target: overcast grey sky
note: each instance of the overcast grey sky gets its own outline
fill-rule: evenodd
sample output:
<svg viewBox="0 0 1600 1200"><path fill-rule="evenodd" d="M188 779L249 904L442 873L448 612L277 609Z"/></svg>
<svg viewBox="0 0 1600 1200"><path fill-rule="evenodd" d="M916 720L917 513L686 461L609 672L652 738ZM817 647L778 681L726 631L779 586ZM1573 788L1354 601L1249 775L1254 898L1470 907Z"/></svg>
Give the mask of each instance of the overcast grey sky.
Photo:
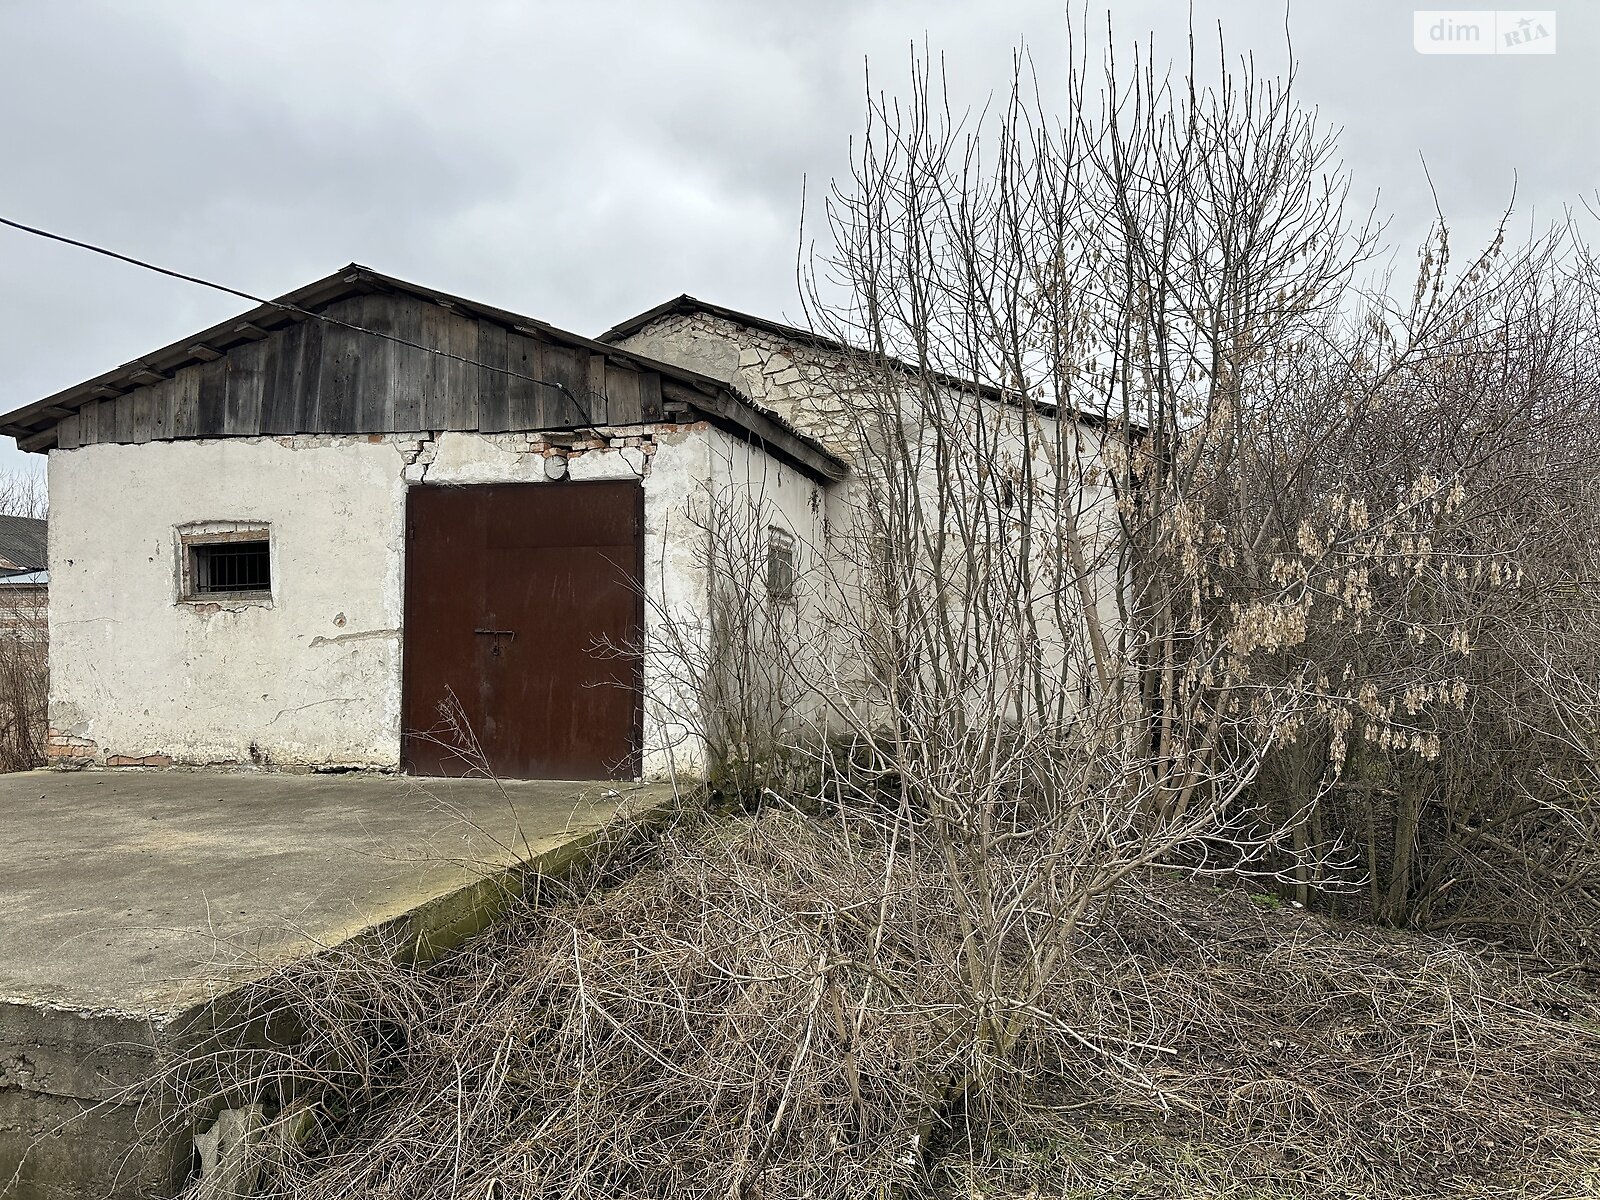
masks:
<svg viewBox="0 0 1600 1200"><path fill-rule="evenodd" d="M288 0L96 3L65 0L0 0L0 213L259 294L279 294L352 261L591 334L681 292L774 316L797 316L794 265L803 178L814 195L847 164L848 139L861 125L863 60L871 59L875 87L900 87L913 40L944 52L954 84L974 101L1005 86L1013 46L1025 39L1047 84L1066 50L1064 7L1055 0L822 0L771 6L722 0L593 3ZM1412 47L1412 5L1386 0L1298 0L1289 11L1301 96L1336 125L1361 198L1377 194L1400 242L1420 235L1432 210L1419 156L1425 156L1447 212L1479 236L1518 184L1519 219L1552 217L1600 184L1600 5L1592 0L1557 7L1559 50L1554 56L1419 56ZM0 228L0 410L9 410L122 363L247 307L227 297ZM1220 16L1231 48L1276 69L1285 62L1282 4L1194 0L1195 24L1210 37ZM1158 52L1182 54L1188 0L1116 0L1112 12L1121 44L1155 32ZM4 440L0 467L40 462Z"/></svg>

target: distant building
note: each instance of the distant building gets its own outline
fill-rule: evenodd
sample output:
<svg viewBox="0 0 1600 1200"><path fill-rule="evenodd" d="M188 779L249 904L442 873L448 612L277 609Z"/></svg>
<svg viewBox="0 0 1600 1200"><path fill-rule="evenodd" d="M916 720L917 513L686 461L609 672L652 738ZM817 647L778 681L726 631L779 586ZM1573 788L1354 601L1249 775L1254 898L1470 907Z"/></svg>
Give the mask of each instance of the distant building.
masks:
<svg viewBox="0 0 1600 1200"><path fill-rule="evenodd" d="M45 638L45 615L48 595L47 544L47 521L42 519L0 514L0 636L14 636L30 642L43 642Z"/></svg>

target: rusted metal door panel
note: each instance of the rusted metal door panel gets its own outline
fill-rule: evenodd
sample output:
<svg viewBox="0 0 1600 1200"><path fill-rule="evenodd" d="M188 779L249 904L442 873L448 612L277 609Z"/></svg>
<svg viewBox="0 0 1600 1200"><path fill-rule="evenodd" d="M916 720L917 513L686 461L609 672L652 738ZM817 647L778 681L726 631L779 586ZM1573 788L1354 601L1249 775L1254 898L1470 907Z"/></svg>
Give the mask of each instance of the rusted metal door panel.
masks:
<svg viewBox="0 0 1600 1200"><path fill-rule="evenodd" d="M642 627L642 488L636 483L595 482L414 488L408 497L403 760L412 773L458 775L484 770L509 778L631 779L639 774L642 727L641 667L637 653Z"/></svg>

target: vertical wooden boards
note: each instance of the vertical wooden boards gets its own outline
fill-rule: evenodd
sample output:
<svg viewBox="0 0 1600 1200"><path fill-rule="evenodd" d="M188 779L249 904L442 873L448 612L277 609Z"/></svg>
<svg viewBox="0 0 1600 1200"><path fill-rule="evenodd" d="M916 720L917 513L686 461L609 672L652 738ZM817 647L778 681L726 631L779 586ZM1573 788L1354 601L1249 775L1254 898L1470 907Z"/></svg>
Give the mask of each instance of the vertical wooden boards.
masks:
<svg viewBox="0 0 1600 1200"><path fill-rule="evenodd" d="M118 443L127 444L133 442L133 409L132 392L114 399L114 416L112 440Z"/></svg>
<svg viewBox="0 0 1600 1200"><path fill-rule="evenodd" d="M200 365L184 367L174 376L169 425L169 436L176 438L192 438L198 436L198 405Z"/></svg>
<svg viewBox="0 0 1600 1200"><path fill-rule="evenodd" d="M506 414L509 396L507 369L508 357L508 333L502 326L479 322L478 337L478 419L473 429L487 429L497 426L505 428Z"/></svg>
<svg viewBox="0 0 1600 1200"><path fill-rule="evenodd" d="M264 386L264 368L268 353L267 346L279 340L274 337L264 341L248 343L235 348L221 361L227 364L222 434L230 436L253 436L260 434Z"/></svg>
<svg viewBox="0 0 1600 1200"><path fill-rule="evenodd" d="M343 323L358 315L358 305L352 301L342 301L327 308L324 314L333 319L316 322L322 329L322 347L320 388L314 405L309 407L310 419L302 421L300 432L325 433L351 433L357 431L362 375L364 343L368 337Z"/></svg>
<svg viewBox="0 0 1600 1200"><path fill-rule="evenodd" d="M515 332L507 334L507 402L500 420L493 425L486 423L480 427L486 432L530 430L539 428L542 394L548 390L540 381L543 376L543 349L537 339Z"/></svg>
<svg viewBox="0 0 1600 1200"><path fill-rule="evenodd" d="M387 432L393 429L393 394L395 343L392 338L395 322L395 300L389 295L367 295L352 303L348 320L368 332L358 335L358 353L361 364L355 407L355 432Z"/></svg>
<svg viewBox="0 0 1600 1200"><path fill-rule="evenodd" d="M664 416L664 405L659 372L646 370L640 373L640 420L646 423L661 421Z"/></svg>
<svg viewBox="0 0 1600 1200"><path fill-rule="evenodd" d="M583 426L598 423L590 414L592 404L589 393L587 352L547 343L542 347L543 367L542 377L549 386L541 387L540 408L543 427L555 429Z"/></svg>
<svg viewBox="0 0 1600 1200"><path fill-rule="evenodd" d="M124 402L132 406L132 440L136 443L145 443L152 440L152 433L154 406L153 395L156 385L148 385L137 388L125 398Z"/></svg>
<svg viewBox="0 0 1600 1200"><path fill-rule="evenodd" d="M478 357L479 323L438 305L427 305L423 314L423 344L444 353L431 354L423 389L423 428L434 430L465 430L478 428L479 405L478 401L479 367L470 364Z"/></svg>
<svg viewBox="0 0 1600 1200"><path fill-rule="evenodd" d="M447 422L439 428L458 430L474 430L478 429L479 411L478 394L479 368L470 364L478 357L480 326L478 320L450 312L447 326L450 336L446 349L451 356L443 360L447 383Z"/></svg>
<svg viewBox="0 0 1600 1200"><path fill-rule="evenodd" d="M107 443L115 441L115 401L111 399L103 399L93 403L96 410L96 442Z"/></svg>
<svg viewBox="0 0 1600 1200"><path fill-rule="evenodd" d="M433 355L424 350L424 308L424 302L410 296L397 296L390 299L393 315L393 334L402 341L391 345L391 419L393 432L418 432L427 428L423 421L425 391L431 386Z"/></svg>
<svg viewBox="0 0 1600 1200"><path fill-rule="evenodd" d="M305 323L297 381L293 399L294 403L291 433L311 430L314 424L324 383L324 350L325 324L317 319Z"/></svg>
<svg viewBox="0 0 1600 1200"><path fill-rule="evenodd" d="M430 351L447 348L450 343L450 324L454 317L449 311L430 303L423 303L420 312L420 342L430 350L424 357L419 380L421 428L427 430L445 429L450 407L447 392L451 376L447 359Z"/></svg>
<svg viewBox="0 0 1600 1200"><path fill-rule="evenodd" d="M567 344L534 328L470 315L448 301L386 291L344 297L322 312L267 330L242 325L199 352L221 356L176 367L173 374L119 395L108 385L78 407L71 428L58 435L77 445L196 438L477 431L492 433L636 425L664 419L660 375L633 367L620 351L613 355Z"/></svg>
<svg viewBox="0 0 1600 1200"><path fill-rule="evenodd" d="M604 424L622 424L612 418L610 402L606 381L607 361L604 355L590 353L587 364L586 403L589 410L597 415L597 419L603 418Z"/></svg>
<svg viewBox="0 0 1600 1200"><path fill-rule="evenodd" d="M198 366L198 392L195 437L218 437L225 428L226 412L228 359L224 357Z"/></svg>
<svg viewBox="0 0 1600 1200"><path fill-rule="evenodd" d="M605 391L608 398L608 414L610 423L617 425L630 425L642 422L641 377L639 372L612 362L607 361Z"/></svg>
<svg viewBox="0 0 1600 1200"><path fill-rule="evenodd" d="M280 393L282 386L281 378L291 369L285 358L291 344L290 336L295 327L291 326L276 333L261 343L260 398L256 413L255 432L260 433L264 430L270 398Z"/></svg>
<svg viewBox="0 0 1600 1200"><path fill-rule="evenodd" d="M169 442L173 436L173 397L178 394L178 375L149 390L154 393L155 402L150 413L150 441L155 442Z"/></svg>
<svg viewBox="0 0 1600 1200"><path fill-rule="evenodd" d="M57 447L61 449L76 449L81 443L81 413L74 413L59 420L56 429Z"/></svg>
<svg viewBox="0 0 1600 1200"><path fill-rule="evenodd" d="M98 401L91 400L84 403L78 410L76 433L79 445L90 445L98 442Z"/></svg>
<svg viewBox="0 0 1600 1200"><path fill-rule="evenodd" d="M140 389L133 394L140 397L133 410L133 442L166 442L171 436L171 425L173 421L173 391L178 385L175 378L162 381Z"/></svg>

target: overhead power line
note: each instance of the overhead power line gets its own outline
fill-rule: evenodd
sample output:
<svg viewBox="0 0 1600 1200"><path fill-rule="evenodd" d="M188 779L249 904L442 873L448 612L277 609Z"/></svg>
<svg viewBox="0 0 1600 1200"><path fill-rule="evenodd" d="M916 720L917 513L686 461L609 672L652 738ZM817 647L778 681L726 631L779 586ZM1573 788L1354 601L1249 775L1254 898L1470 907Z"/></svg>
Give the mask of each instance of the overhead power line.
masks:
<svg viewBox="0 0 1600 1200"><path fill-rule="evenodd" d="M588 405L563 383L533 377L511 369L419 343L392 333L372 329L278 300L260 297L236 288L167 268L99 245L33 226L0 215L0 224L28 234L81 249L168 277L210 289L258 304L401 345L427 353L559 391L577 406L586 420L594 423Z"/></svg>

